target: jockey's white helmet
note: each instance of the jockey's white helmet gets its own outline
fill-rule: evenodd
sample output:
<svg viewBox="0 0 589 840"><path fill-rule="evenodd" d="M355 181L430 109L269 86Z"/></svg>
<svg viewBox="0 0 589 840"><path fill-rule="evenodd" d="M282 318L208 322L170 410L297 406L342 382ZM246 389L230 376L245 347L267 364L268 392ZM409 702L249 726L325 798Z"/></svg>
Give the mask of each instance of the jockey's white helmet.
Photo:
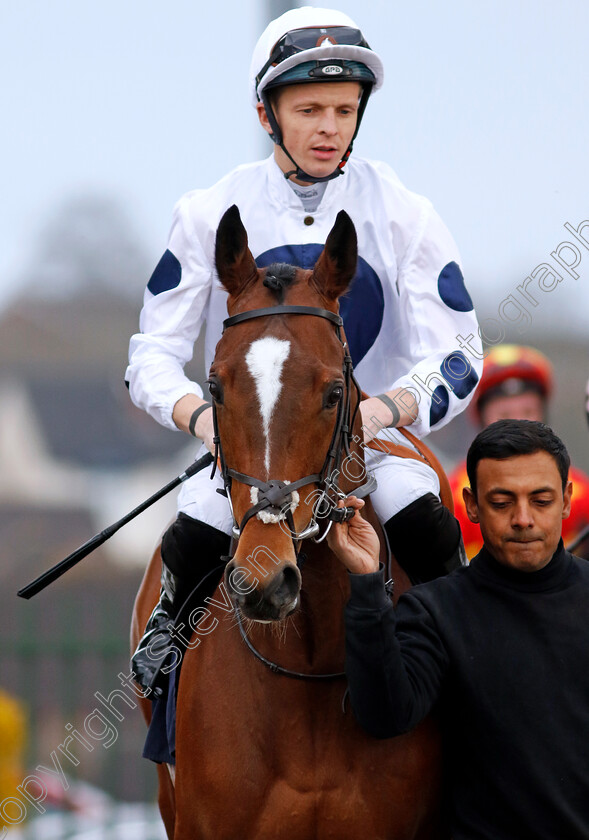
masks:
<svg viewBox="0 0 589 840"><path fill-rule="evenodd" d="M355 22L345 14L336 10L305 6L290 10L268 24L255 46L250 67L250 92L252 104L255 107L265 89L283 84L317 81L358 81L371 84L371 93L377 90L383 85L384 71L381 59L369 46ZM318 62L320 67L304 78L288 72L306 62ZM332 62L350 62L347 67L328 63Z"/></svg>

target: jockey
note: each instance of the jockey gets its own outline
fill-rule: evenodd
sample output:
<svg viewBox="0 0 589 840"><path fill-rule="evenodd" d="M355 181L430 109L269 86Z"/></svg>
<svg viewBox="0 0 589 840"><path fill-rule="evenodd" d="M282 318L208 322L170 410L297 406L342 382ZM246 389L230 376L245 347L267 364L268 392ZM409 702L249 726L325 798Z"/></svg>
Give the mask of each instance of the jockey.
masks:
<svg viewBox="0 0 589 840"><path fill-rule="evenodd" d="M261 125L276 144L269 159L238 167L211 188L188 192L176 205L168 246L147 285L139 332L131 338L127 379L132 400L166 427L195 435L203 441L202 453L213 449L212 411L198 384L187 379L183 369L204 323L206 367L210 367L225 317L227 295L216 275L214 260L215 232L226 208L237 203L258 267L280 262L312 269L340 209L345 209L357 225L359 263L350 293L339 303L356 375L364 391L372 396L360 404L367 438L388 426L387 435L407 443L393 427L409 426L419 439L446 424L468 404L480 376L482 352L472 301L464 285L456 244L428 200L407 190L387 164L349 157L369 97L383 85L383 64L354 22L342 12L303 6L289 11L269 24L254 49L250 73L251 100ZM366 465L379 481L372 499L396 557L415 581L441 575L461 562L461 538L457 521L440 502L438 478L427 464L369 452ZM159 663L151 662L148 647L155 634L165 634L169 621L198 580L227 553L233 521L226 498L215 492L222 483L203 471L182 485L178 517L162 538L163 577L161 597L132 661L137 680L146 687L155 677Z"/></svg>
<svg viewBox="0 0 589 840"><path fill-rule="evenodd" d="M547 409L553 390L553 372L551 363L545 355L531 347L507 344L497 346L490 350L485 358L483 374L469 410L481 429L500 419L522 419L546 422ZM573 485L573 497L570 516L563 521L562 533L565 546L571 545L589 524L589 477L579 469L571 465L569 474ZM454 501L456 517L460 523L466 552L470 560L480 551L483 542L479 526L468 519L461 489L469 485L465 461L457 466L449 476ZM587 552L576 549L575 553L580 556L589 556Z"/></svg>

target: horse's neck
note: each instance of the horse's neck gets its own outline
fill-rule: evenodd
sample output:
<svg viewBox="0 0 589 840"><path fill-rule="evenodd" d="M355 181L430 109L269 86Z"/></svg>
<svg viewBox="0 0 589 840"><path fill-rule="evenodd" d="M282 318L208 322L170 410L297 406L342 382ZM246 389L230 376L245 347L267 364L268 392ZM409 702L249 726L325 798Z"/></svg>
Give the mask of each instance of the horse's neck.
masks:
<svg viewBox="0 0 589 840"><path fill-rule="evenodd" d="M329 670L337 670L343 663L344 642L343 611L349 596L348 574L342 564L324 543L318 544L311 543L305 550L306 557L302 570L303 582L301 596L301 605L295 624L309 663L316 663Z"/></svg>

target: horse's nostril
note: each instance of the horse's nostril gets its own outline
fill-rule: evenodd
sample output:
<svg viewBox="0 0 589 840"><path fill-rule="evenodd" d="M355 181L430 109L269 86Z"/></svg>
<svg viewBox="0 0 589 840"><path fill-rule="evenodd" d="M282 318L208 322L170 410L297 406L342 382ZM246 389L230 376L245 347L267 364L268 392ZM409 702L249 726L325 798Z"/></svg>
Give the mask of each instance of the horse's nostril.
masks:
<svg viewBox="0 0 589 840"><path fill-rule="evenodd" d="M300 586L300 574L296 567L286 566L283 570L277 581L277 585L272 593L270 597L272 602L277 606L282 606L290 603L294 601L298 594Z"/></svg>
<svg viewBox="0 0 589 840"><path fill-rule="evenodd" d="M225 575L225 582L230 598L239 605L241 611L249 618L260 621L274 621L282 619L296 608L301 584L301 574L296 566L286 565L280 569L270 578L266 575L262 584L257 577L252 578L247 576L247 571L236 562L231 561L227 564Z"/></svg>

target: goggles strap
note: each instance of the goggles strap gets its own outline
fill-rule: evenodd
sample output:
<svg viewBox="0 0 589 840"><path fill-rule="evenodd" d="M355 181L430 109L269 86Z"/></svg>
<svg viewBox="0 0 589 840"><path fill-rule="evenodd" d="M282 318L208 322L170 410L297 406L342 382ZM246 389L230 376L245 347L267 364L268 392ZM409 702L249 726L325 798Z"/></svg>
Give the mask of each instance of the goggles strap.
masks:
<svg viewBox="0 0 589 840"><path fill-rule="evenodd" d="M363 36L360 30L346 26L328 26L326 27L315 27L292 30L284 34L275 45L269 58L255 78L256 90L267 71L273 66L278 65L293 55L318 47L325 39L334 45L357 46L370 50L370 46Z"/></svg>

